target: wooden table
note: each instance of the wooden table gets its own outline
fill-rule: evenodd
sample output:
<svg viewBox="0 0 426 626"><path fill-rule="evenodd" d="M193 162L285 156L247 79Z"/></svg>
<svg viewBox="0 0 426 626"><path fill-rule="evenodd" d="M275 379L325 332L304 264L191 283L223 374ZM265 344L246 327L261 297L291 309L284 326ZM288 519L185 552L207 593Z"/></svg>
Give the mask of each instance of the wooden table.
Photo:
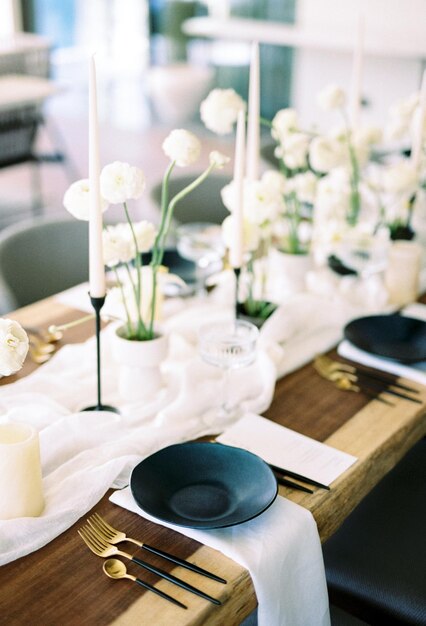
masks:
<svg viewBox="0 0 426 626"><path fill-rule="evenodd" d="M107 518L111 524L124 530L130 535L186 558L190 556L199 565L218 572L230 582L225 586L206 579L202 586L205 591L222 599L223 605L218 608L173 586L174 595L190 605L187 611L180 610L149 593L143 593L137 585L109 580L101 572L101 561L84 547L76 532L83 523L83 518L45 548L0 568L0 623L19 625L28 623L46 626L102 625L106 624L171 626L208 624L232 626L240 623L256 606L256 598L249 574L240 566L221 554L181 535L155 525L110 503L107 493L94 509ZM280 494L310 509L316 520L322 541L333 533L356 505L371 489L426 432L425 406L426 388L421 389L422 405L398 399L393 408L374 400L369 402L363 395L339 391L316 374L310 364L278 382L273 403L265 415L270 419L358 457L358 461L333 484L330 492L319 490L310 495L280 487ZM51 323L60 323L78 318L82 313L68 308L51 298L22 309L9 316L25 325L46 327ZM66 332L64 339L69 343L84 340L92 331L92 324L84 324ZM6 384L29 373L35 367L29 360L17 376L0 381ZM145 578L160 588L170 591L169 584L154 578ZM200 586L200 578L185 571L185 579Z"/></svg>

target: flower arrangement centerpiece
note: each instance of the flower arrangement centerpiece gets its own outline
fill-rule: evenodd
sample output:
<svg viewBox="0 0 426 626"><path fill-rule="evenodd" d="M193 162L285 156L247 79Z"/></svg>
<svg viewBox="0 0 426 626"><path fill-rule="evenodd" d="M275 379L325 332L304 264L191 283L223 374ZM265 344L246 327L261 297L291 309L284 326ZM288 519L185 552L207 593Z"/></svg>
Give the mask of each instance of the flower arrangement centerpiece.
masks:
<svg viewBox="0 0 426 626"><path fill-rule="evenodd" d="M148 341L154 339L156 335L155 323L159 315L159 305L161 297L160 285L165 269L162 264L166 242L172 221L175 206L204 181L212 171L225 165L228 158L217 151L210 152L209 164L201 174L172 198L169 197L169 182L175 167L185 167L193 164L199 159L201 152L201 143L193 133L182 129L175 129L169 134L163 143L163 151L170 161L163 178L162 187L160 220L158 227L145 220L134 222L130 216L128 201L139 199L142 195L146 186L144 173L140 168L118 161L105 166L100 174L100 187L104 210L111 204L122 204L126 221L122 223L106 226L103 232L103 249L105 265L114 272L116 280L116 291L123 306L125 322L120 332L125 339L136 341ZM72 184L64 196L64 206L75 218L87 220L89 215L89 180L81 180ZM142 253L151 251L151 259L148 265L142 263Z"/></svg>
<svg viewBox="0 0 426 626"><path fill-rule="evenodd" d="M406 147L410 145L410 150L393 151L384 157L371 169L368 181L371 187L377 194L377 201L380 208L381 219L389 228L391 239L412 239L415 234L415 225L412 219L424 211L419 208L425 203L426 171L425 147L426 143L426 74L425 72L421 91L413 94L394 103L389 109L389 118L385 133L388 140L392 142L402 142Z"/></svg>
<svg viewBox="0 0 426 626"><path fill-rule="evenodd" d="M259 178L256 173L246 171L245 165L241 163L241 184L234 179L222 189L222 201L231 214L223 221L222 228L224 242L227 248L231 250L236 233L237 208L241 198L242 212L240 224L242 239L242 259L237 268L241 269L239 296L242 312L252 317L266 319L275 307L266 298L267 270L267 261L272 238L272 226L282 208L281 178L278 173L271 171ZM202 121L208 129L221 136L232 132L241 111L245 112L247 103L232 89L217 89L212 90L201 104L200 111ZM244 137L241 158L245 160L245 126L242 130ZM247 150L247 163L249 163L249 154Z"/></svg>
<svg viewBox="0 0 426 626"><path fill-rule="evenodd" d="M19 323L13 320L4 318L0 318L0 376L9 376L18 372L22 367L29 349L29 339L26 332Z"/></svg>
<svg viewBox="0 0 426 626"><path fill-rule="evenodd" d="M373 128L357 133L349 127L345 108L346 94L338 86L331 85L318 95L320 106L326 110L338 109L341 114L342 126L328 135L322 135L317 132L304 130L294 109L286 108L279 110L271 121L259 117L259 123L269 128L275 144L275 153L279 169L266 171L254 181L247 177L244 182L244 235L248 275L252 277L251 284L257 285L257 294L248 288L247 303L263 302L270 269L269 260L276 258L275 251L300 258L304 268L298 270L298 283L303 285L303 276L309 267L310 259L305 260L310 251L313 234L314 206L320 204L319 213L324 215L323 223L329 220L331 214L340 231L353 227L357 224L362 212L362 195L360 172L362 165L368 160L370 148L379 137ZM214 89L201 105L201 117L207 128L219 134L231 132L239 111L246 108L245 102L231 89L226 90ZM229 241L230 223L235 204L234 182L222 190L222 198L231 215L224 222L224 238ZM339 203L328 202L328 187L337 188L340 194ZM294 262L289 270L292 274L296 273ZM317 223L317 240L319 227Z"/></svg>

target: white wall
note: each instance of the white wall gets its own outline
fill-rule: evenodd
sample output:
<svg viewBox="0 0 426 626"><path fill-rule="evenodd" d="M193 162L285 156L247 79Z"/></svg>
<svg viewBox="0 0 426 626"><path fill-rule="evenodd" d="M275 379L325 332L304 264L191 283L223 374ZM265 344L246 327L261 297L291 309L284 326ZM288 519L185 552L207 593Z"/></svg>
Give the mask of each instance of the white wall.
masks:
<svg viewBox="0 0 426 626"><path fill-rule="evenodd" d="M327 33L332 41L336 38L336 45L342 41L342 35L349 42L355 42L359 12L363 15L365 22L365 50L362 95L371 103L363 110L362 121L380 124L392 102L417 90L420 83L426 40L426 0L330 0L298 0L297 25L310 31ZM293 93L293 104L298 110L305 125L317 122L323 126L331 125L335 120L332 116L321 113L315 105L315 94L327 83L334 82L349 90L351 77L352 56L349 52L315 50L301 47L295 54ZM381 46L385 52L382 56L378 51ZM368 53L373 47L376 53Z"/></svg>

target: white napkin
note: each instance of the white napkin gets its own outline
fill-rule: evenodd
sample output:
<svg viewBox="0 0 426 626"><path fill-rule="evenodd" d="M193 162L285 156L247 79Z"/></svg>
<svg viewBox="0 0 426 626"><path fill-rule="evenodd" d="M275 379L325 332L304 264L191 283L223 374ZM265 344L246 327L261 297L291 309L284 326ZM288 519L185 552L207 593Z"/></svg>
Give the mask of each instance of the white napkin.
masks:
<svg viewBox="0 0 426 626"><path fill-rule="evenodd" d="M257 518L234 527L205 531L186 528L165 523L150 516L137 507L129 487L111 494L110 501L150 520L163 525L222 552L249 570L254 584L258 602L258 626L327 626L330 622L327 591L321 547L315 522L309 511L279 496L269 509Z"/></svg>
<svg viewBox="0 0 426 626"><path fill-rule="evenodd" d="M338 347L338 353L345 358L349 359L360 364L390 373L403 378L410 379L415 382L426 385L426 361L408 365L400 363L371 354L357 347L347 340L343 340ZM426 305L418 303L414 303L404 308L402 313L410 317L421 319L426 321Z"/></svg>

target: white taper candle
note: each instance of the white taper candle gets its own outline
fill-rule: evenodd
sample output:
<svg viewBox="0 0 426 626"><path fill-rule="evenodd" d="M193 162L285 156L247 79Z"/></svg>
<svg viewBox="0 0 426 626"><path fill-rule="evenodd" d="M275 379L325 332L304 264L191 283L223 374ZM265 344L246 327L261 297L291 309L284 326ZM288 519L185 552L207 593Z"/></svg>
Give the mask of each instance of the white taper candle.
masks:
<svg viewBox="0 0 426 626"><path fill-rule="evenodd" d="M100 189L100 172L99 139L97 102L96 70L94 58L92 55L90 62L89 87L89 182L90 188L89 192L90 200L89 223L89 288L90 296L99 298L104 297L106 292L105 281L105 271L103 259L102 240L102 215Z"/></svg>
<svg viewBox="0 0 426 626"><path fill-rule="evenodd" d="M249 180L257 180L259 177L260 141L260 79L259 56L259 46L257 42L253 42L251 50L250 75L249 80L248 114L247 131L247 164L246 175Z"/></svg>
<svg viewBox="0 0 426 626"><path fill-rule="evenodd" d="M420 93L419 106L417 112L416 123L414 124L412 141L411 156L411 162L414 168L419 168L423 142L424 124L424 120L426 112L426 70L424 70L422 80Z"/></svg>
<svg viewBox="0 0 426 626"><path fill-rule="evenodd" d="M241 268L243 260L243 225L244 181L245 147L245 114L244 110L240 110L238 115L236 135L234 163L235 206L233 207L232 218L232 237L230 241L229 256L230 265L234 268Z"/></svg>
<svg viewBox="0 0 426 626"><path fill-rule="evenodd" d="M363 15L359 15L357 29L356 38L353 55L352 76L350 102L350 121L352 129L358 128L360 121L360 113L362 101L363 64L364 48L365 22Z"/></svg>

